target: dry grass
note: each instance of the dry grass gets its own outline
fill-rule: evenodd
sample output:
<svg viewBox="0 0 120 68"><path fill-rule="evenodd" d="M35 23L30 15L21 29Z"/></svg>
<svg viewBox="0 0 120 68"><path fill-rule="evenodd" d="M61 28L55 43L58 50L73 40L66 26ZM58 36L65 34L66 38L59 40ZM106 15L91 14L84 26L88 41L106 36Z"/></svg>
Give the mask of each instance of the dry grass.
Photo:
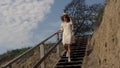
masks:
<svg viewBox="0 0 120 68"><path fill-rule="evenodd" d="M22 57L13 64L13 67L16 68L17 65L17 68L19 67L20 68L24 67L25 68L30 68L35 64L33 63L37 63L35 62L40 59L40 55L39 51L40 53L39 48L36 49L32 51L28 54ZM49 55L45 61L45 64L46 68L53 68L53 67L57 62L59 58L59 54L57 54L57 50L55 48L52 53ZM22 51L14 50L9 52L1 56L4 58L1 58L0 65L0 66L12 59L14 58L25 51L25 49L23 52L23 49L19 49ZM50 47L54 45L54 43L49 45L47 43L45 47L45 52L47 52ZM60 46L60 55L64 50L64 49L62 45L63 44L58 45ZM29 57L30 56L32 57Z"/></svg>

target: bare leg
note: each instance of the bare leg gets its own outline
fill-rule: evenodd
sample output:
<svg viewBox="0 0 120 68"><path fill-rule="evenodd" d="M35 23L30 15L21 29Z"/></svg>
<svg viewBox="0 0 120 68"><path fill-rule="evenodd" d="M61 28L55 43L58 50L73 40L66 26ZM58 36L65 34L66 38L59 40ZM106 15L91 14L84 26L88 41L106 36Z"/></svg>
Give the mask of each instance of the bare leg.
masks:
<svg viewBox="0 0 120 68"><path fill-rule="evenodd" d="M65 44L64 47L66 49L67 53L66 52L66 57L68 57L68 62L72 61L71 60L70 57L71 47L70 49L70 44Z"/></svg>
<svg viewBox="0 0 120 68"><path fill-rule="evenodd" d="M66 50L67 51L68 50L68 46L69 45L65 44L64 47Z"/></svg>
<svg viewBox="0 0 120 68"><path fill-rule="evenodd" d="M70 49L70 44L68 44L68 62L72 61L71 60L70 57L71 47Z"/></svg>
<svg viewBox="0 0 120 68"><path fill-rule="evenodd" d="M66 57L68 57L68 45L66 44L65 43L64 47L66 51Z"/></svg>

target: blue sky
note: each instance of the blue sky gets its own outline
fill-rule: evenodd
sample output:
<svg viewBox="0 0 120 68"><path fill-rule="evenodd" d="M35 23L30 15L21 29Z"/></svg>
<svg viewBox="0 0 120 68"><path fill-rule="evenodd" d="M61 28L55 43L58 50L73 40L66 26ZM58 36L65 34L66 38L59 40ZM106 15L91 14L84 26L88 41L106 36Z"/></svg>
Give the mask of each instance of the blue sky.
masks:
<svg viewBox="0 0 120 68"><path fill-rule="evenodd" d="M85 2L89 5L90 5L94 4L99 3L103 4L105 1L106 0L86 0Z"/></svg>
<svg viewBox="0 0 120 68"><path fill-rule="evenodd" d="M10 50L18 48L26 47L30 46L34 46L44 39L46 38L54 32L58 30L59 30L61 22L60 16L62 15L64 7L69 3L72 1L70 0L0 0L0 38L0 55L8 50ZM94 3L102 3L105 1L103 0L86 0L86 3L90 5Z"/></svg>
<svg viewBox="0 0 120 68"><path fill-rule="evenodd" d="M35 31L34 29L35 33L40 34L42 34L42 38L44 35L44 38L48 37L48 35L49 35L56 31L60 28L60 25L62 21L61 21L60 17L63 12L64 7L69 3L72 1L70 0L55 0L55 3L51 6L52 8L51 7L51 12L44 17L46 17L44 21L38 25L38 27ZM105 1L103 0L86 0L85 2L89 5L91 5L95 3L102 3Z"/></svg>
<svg viewBox="0 0 120 68"><path fill-rule="evenodd" d="M63 12L64 7L72 0L55 0L54 4L50 7L53 7L51 8L51 12L46 15L45 16L44 22L43 20L40 24L39 22L37 29L36 29L33 31L39 35L40 34L42 34L42 38L44 35L44 39L45 38L49 35L58 30L61 23L61 21L60 17ZM41 25L42 25L42 26L41 27ZM41 40L41 39L40 38L40 40Z"/></svg>

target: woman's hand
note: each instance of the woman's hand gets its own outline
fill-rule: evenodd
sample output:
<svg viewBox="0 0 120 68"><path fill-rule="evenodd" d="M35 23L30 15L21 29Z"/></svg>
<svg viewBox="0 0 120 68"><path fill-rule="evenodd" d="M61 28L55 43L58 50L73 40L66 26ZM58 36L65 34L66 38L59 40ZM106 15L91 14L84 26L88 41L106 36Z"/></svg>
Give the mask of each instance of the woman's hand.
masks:
<svg viewBox="0 0 120 68"><path fill-rule="evenodd" d="M62 30L58 30L58 31L54 33L57 34L63 32Z"/></svg>
<svg viewBox="0 0 120 68"><path fill-rule="evenodd" d="M64 31L60 30L58 32L60 33Z"/></svg>

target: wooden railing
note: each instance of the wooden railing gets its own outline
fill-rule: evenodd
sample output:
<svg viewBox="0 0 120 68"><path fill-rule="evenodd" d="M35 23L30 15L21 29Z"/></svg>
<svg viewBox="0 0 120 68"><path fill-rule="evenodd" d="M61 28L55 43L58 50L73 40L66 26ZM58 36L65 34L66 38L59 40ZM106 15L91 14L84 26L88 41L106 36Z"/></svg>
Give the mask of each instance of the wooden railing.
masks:
<svg viewBox="0 0 120 68"><path fill-rule="evenodd" d="M2 68L45 68L45 60L55 49L57 54L55 54L59 57L60 56L60 52L61 52L64 50L60 51L60 46L59 46L61 42L61 34L63 33L61 33L58 31L56 32L44 40L34 47L28 50L22 54L10 61L3 65ZM49 49L46 49L47 50L49 51L45 51L45 45L46 46L47 46L46 43L46 41L50 40L52 38L55 37L56 39L56 43L55 43L52 45L50 45Z"/></svg>

